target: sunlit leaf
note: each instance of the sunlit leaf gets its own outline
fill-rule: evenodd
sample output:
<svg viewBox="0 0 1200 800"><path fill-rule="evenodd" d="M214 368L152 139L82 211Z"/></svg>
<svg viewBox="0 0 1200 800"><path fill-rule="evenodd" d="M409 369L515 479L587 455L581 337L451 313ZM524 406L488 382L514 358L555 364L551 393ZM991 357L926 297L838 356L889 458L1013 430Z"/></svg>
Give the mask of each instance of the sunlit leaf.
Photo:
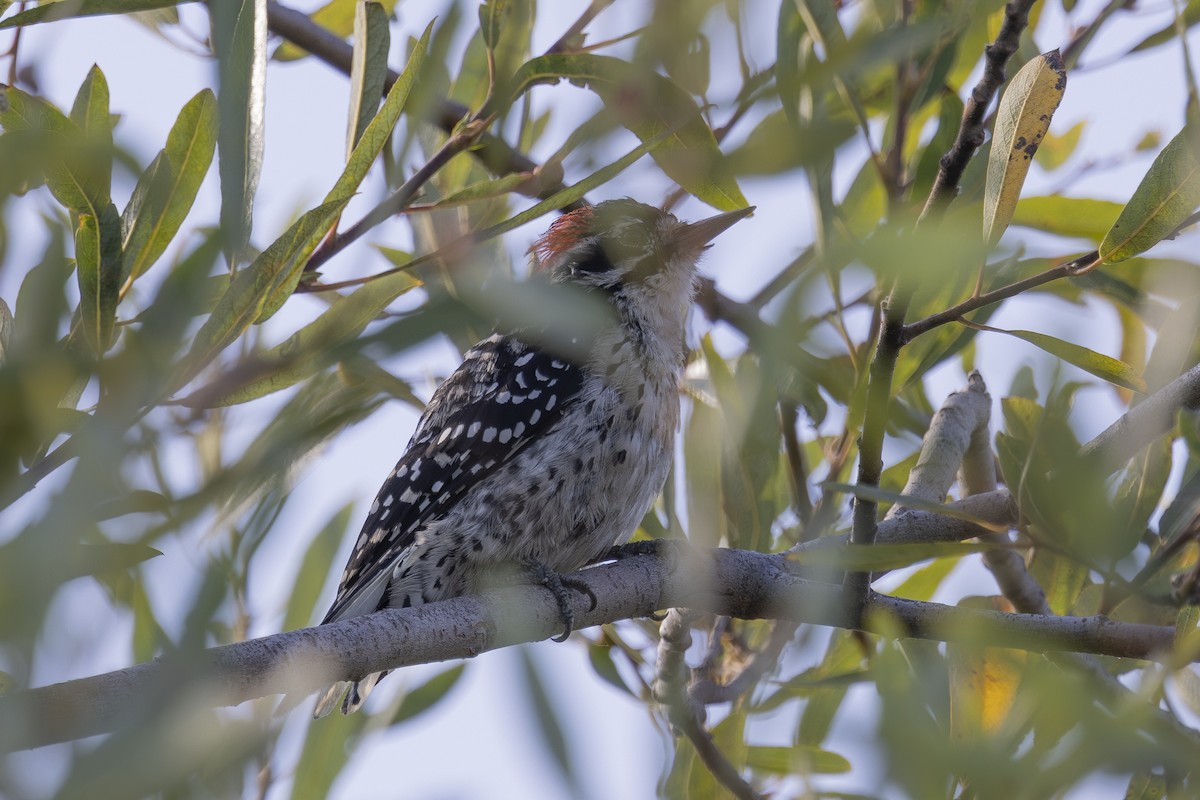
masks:
<svg viewBox="0 0 1200 800"><path fill-rule="evenodd" d="M1077 198L1054 195L1050 196L1024 198L1018 202L1012 220L1012 224L1029 227L1066 237L1085 238L1099 243L1121 212L1121 204L1110 201L1088 198Z"/></svg>
<svg viewBox="0 0 1200 800"><path fill-rule="evenodd" d="M390 45L390 34L388 12L381 3L374 2L355 3L354 34L354 47L351 74L350 107L348 117L348 138L347 153L352 152L370 122L374 118L384 91L388 68L387 62Z"/></svg>
<svg viewBox="0 0 1200 800"><path fill-rule="evenodd" d="M1051 120L1062 99L1066 84L1066 68L1057 49L1028 61L1010 82L1001 98L997 112L993 142L989 157L984 200L983 237L989 245L994 244L1006 228L1013 214L1033 156L1049 128Z"/></svg>
<svg viewBox="0 0 1200 800"><path fill-rule="evenodd" d="M1200 201L1200 132L1188 126L1171 140L1155 160L1099 247L1101 261L1108 263L1119 262L1143 252L1173 233L1182 222L1195 211Z"/></svg>
<svg viewBox="0 0 1200 800"><path fill-rule="evenodd" d="M46 22L79 17L142 12L174 7L181 3L191 2L191 0L69 0L65 1L41 3L0 22L0 29L20 27Z"/></svg>
<svg viewBox="0 0 1200 800"><path fill-rule="evenodd" d="M221 226L225 240L226 256L231 265L237 265L251 233L254 199L262 167L265 105L267 14L267 0L227 0L209 4L212 46L217 60L219 121L218 138L221 193Z"/></svg>
<svg viewBox="0 0 1200 800"><path fill-rule="evenodd" d="M123 214L124 247L122 273L124 279L135 280L153 265L165 250L180 228L192 206L213 159L217 139L216 96L206 88L188 101L180 112L168 136L166 147L141 177Z"/></svg>
<svg viewBox="0 0 1200 800"><path fill-rule="evenodd" d="M353 32L356 5L360 4L362 0L332 0L309 15L311 21L339 38L345 38ZM309 53L297 45L289 41L283 41L272 54L271 59L278 61L290 61L306 57ZM377 0L390 17L393 13L398 0Z"/></svg>

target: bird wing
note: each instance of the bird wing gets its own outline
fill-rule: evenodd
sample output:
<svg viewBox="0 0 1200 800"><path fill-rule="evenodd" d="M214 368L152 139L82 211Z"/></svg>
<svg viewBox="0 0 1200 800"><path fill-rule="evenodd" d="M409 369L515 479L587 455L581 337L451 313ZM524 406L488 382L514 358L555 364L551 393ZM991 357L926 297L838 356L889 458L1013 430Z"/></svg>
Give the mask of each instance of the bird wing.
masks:
<svg viewBox="0 0 1200 800"><path fill-rule="evenodd" d="M420 527L443 516L467 490L481 482L528 443L552 427L581 392L583 369L511 336L495 334L469 350L459 368L435 391L403 456L377 495L341 579L336 598L323 623L379 610L396 558L413 543Z"/></svg>

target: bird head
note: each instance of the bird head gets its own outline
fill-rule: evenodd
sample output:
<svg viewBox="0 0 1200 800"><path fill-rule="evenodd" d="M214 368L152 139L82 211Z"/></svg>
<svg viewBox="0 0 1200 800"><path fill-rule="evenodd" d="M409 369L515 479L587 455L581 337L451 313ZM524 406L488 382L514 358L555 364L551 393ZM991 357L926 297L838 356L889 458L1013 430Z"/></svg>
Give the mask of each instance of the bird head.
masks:
<svg viewBox="0 0 1200 800"><path fill-rule="evenodd" d="M672 285L690 286L698 258L716 236L753 211L752 207L717 215L694 223L683 222L670 213L627 199L609 201L579 209L560 217L530 249L536 272L549 276L552 281L573 283L618 294L630 289L665 289Z"/></svg>

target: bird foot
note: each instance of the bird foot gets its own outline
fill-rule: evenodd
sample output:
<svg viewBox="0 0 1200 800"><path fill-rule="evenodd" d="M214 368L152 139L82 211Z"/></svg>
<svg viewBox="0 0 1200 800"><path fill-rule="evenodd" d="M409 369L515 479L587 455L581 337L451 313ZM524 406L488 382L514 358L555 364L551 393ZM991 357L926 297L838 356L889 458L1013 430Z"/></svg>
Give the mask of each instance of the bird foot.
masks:
<svg viewBox="0 0 1200 800"><path fill-rule="evenodd" d="M551 570L543 564L537 563L532 566L533 575L536 582L549 590L557 601L560 617L564 625L563 633L553 638L555 642L564 642L573 631L575 615L570 605L567 590L573 589L587 596L590 603L589 610L594 610L598 602L596 595L588 585L581 580L561 575Z"/></svg>

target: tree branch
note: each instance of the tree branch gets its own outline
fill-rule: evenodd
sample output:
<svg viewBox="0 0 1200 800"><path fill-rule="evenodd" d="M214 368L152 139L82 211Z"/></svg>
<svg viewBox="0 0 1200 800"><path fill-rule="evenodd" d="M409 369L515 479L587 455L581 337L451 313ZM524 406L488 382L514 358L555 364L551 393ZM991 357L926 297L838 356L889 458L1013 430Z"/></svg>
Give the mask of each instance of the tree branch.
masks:
<svg viewBox="0 0 1200 800"><path fill-rule="evenodd" d="M984 120L989 106L1000 86L1006 79L1005 69L1007 62L1018 47L1021 34L1028 24L1028 17L1035 0L1010 0L1005 7L1005 19L994 42L985 48L984 72L965 105L963 118L954 144L940 161L938 174L921 215L921 222L932 221L942 216L949 204L958 194L960 180L970 160L984 141Z"/></svg>
<svg viewBox="0 0 1200 800"><path fill-rule="evenodd" d="M1083 448L1084 457L1108 474L1122 466L1145 446L1171 430L1175 423L1175 415L1181 408L1200 409L1200 363L1164 387L1150 395L1129 410Z"/></svg>
<svg viewBox="0 0 1200 800"><path fill-rule="evenodd" d="M408 609L392 609L339 622L222 646L185 656L175 655L113 672L0 697L0 751L31 748L112 731L132 722L152 700L186 697L209 706L234 705L271 694L313 691L333 681L404 666L469 657L512 644L547 639L561 631L557 601L541 587L519 586ZM640 556L584 570L576 576L596 594L595 608L578 593L571 599L579 628L644 616L666 607L683 607L748 619L783 619L801 623L847 627L841 586L805 580L790 573L785 557L740 550L693 551L680 546L677 557ZM1172 627L1110 621L1101 617L1045 617L966 609L869 594L867 612L883 612L900 623L907 636L945 641L962 641L1033 650L1083 652L1127 658L1152 659L1169 652L1175 635Z"/></svg>

